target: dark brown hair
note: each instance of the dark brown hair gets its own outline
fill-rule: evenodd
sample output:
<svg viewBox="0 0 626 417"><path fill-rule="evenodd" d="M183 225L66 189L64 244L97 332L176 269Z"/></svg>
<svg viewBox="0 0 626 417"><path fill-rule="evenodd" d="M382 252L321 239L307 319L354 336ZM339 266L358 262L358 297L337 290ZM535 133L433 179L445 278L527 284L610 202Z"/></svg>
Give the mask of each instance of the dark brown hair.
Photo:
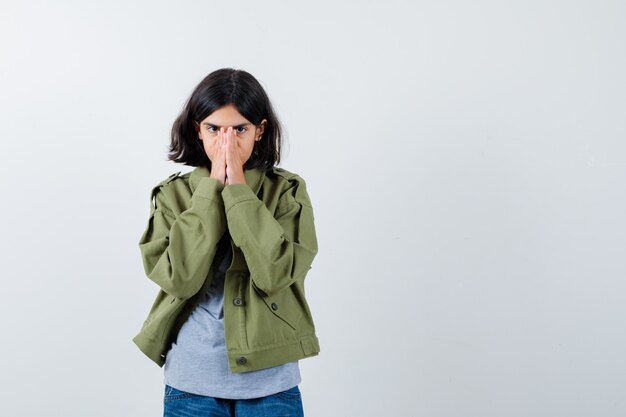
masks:
<svg viewBox="0 0 626 417"><path fill-rule="evenodd" d="M230 104L234 105L242 116L255 125L259 125L264 118L267 122L261 140L255 143L253 152L244 165L244 169L260 167L264 170L269 169L280 162L280 154L282 142L282 128L265 91L259 82L248 72L231 68L223 68L212 72L199 83L190 96L180 114L176 119L171 129L171 142L169 147L168 160L192 166L205 166L211 170L211 162L204 149L202 141L198 137L194 122L199 123L220 107Z"/></svg>

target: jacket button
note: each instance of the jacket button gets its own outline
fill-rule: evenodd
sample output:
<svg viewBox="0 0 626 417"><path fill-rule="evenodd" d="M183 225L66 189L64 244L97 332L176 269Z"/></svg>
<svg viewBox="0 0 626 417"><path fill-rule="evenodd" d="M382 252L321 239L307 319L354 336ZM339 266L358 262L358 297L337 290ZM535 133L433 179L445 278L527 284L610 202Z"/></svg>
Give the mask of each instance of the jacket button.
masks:
<svg viewBox="0 0 626 417"><path fill-rule="evenodd" d="M241 365L245 364L247 361L247 359L246 358L242 356L237 359L237 363Z"/></svg>
<svg viewBox="0 0 626 417"><path fill-rule="evenodd" d="M277 310L278 309L278 305L276 303L272 303L271 306L271 307L273 310Z"/></svg>
<svg viewBox="0 0 626 417"><path fill-rule="evenodd" d="M243 303L241 298L235 298L233 301L234 305L240 306Z"/></svg>

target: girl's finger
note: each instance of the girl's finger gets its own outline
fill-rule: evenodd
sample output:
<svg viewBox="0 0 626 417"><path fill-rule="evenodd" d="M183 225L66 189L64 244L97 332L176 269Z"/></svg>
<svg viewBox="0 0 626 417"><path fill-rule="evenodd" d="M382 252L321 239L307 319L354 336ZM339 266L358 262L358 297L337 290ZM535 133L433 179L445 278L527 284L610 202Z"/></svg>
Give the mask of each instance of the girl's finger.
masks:
<svg viewBox="0 0 626 417"><path fill-rule="evenodd" d="M229 127L227 133L227 148L229 152L230 155L232 151L233 150L232 145L233 140L232 133L232 127Z"/></svg>
<svg viewBox="0 0 626 417"><path fill-rule="evenodd" d="M220 134L219 147L221 152L225 153L224 144L225 146L225 141L224 128L220 128Z"/></svg>

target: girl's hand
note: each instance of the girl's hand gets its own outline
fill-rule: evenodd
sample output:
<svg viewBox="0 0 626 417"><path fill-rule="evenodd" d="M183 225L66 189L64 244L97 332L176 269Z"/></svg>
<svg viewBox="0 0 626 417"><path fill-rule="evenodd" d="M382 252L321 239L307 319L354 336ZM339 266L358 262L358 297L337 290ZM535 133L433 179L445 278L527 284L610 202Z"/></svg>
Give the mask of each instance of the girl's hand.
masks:
<svg viewBox="0 0 626 417"><path fill-rule="evenodd" d="M241 153L240 146L235 133L230 125L224 136L224 142L226 166L226 185L231 184L246 184L243 167L244 163Z"/></svg>
<svg viewBox="0 0 626 417"><path fill-rule="evenodd" d="M211 168L210 177L217 179L220 183L225 184L226 180L226 155L224 143L223 129L219 129L216 141L216 151L213 159L211 162Z"/></svg>

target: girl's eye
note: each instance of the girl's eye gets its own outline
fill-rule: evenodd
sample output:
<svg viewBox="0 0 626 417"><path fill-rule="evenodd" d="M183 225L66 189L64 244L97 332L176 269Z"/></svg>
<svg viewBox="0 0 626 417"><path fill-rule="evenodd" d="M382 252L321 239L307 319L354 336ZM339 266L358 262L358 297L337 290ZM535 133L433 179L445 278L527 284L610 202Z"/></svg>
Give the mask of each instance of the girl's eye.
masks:
<svg viewBox="0 0 626 417"><path fill-rule="evenodd" d="M216 133L217 131L217 129L216 128L211 126L207 126L207 130L212 133ZM238 133L243 133L248 129L244 127L239 126L241 127L236 127Z"/></svg>

